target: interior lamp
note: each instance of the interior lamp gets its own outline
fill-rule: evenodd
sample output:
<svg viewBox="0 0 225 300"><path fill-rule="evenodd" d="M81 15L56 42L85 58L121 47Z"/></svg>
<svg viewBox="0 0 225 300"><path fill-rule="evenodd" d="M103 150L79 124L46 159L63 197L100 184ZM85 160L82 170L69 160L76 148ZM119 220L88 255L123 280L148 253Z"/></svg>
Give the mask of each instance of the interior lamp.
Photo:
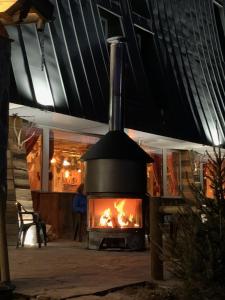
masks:
<svg viewBox="0 0 225 300"><path fill-rule="evenodd" d="M70 173L67 169L64 174L64 177L67 178L70 176Z"/></svg>
<svg viewBox="0 0 225 300"><path fill-rule="evenodd" d="M64 159L63 162L63 166L70 166L72 164L66 159Z"/></svg>
<svg viewBox="0 0 225 300"><path fill-rule="evenodd" d="M56 163L56 159L53 157L50 162L52 163L50 164L55 164Z"/></svg>

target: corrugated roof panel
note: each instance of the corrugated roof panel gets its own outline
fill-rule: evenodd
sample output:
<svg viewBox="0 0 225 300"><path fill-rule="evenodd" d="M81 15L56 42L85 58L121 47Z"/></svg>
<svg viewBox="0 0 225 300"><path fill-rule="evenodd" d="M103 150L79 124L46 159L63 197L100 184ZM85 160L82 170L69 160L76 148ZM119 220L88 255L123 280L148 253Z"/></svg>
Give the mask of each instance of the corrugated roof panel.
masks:
<svg viewBox="0 0 225 300"><path fill-rule="evenodd" d="M225 106L223 100L225 96L224 63L221 47L221 33L219 38L218 32L222 27L218 28L220 14L215 14L216 10L211 0L207 0L203 3L192 0L176 0L164 1L144 0L137 5L132 0L51 0L55 5L55 20L47 26L44 35L44 69L41 70L43 60L40 37L37 33L34 25L30 25L8 28L10 36L14 41L12 48L12 65L18 93L17 102L30 106L41 107L39 98L45 105L48 99L54 106L46 108L62 113L98 121L107 122L108 114L109 63L106 39L107 33L114 32L113 26L119 26L121 31L127 40L127 50L125 66L124 94L125 102L125 126L144 131L204 143L216 142L216 132L219 131L220 138L224 141L225 132ZM140 5L144 5L145 9L143 14ZM116 18L117 24L113 23ZM104 15L103 20L100 13Z"/></svg>

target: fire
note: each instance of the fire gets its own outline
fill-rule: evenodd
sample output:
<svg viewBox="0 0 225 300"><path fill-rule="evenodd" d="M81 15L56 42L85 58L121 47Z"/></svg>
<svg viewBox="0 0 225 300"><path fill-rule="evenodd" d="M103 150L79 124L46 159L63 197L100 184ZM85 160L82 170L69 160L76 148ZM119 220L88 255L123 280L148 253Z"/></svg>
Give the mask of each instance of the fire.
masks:
<svg viewBox="0 0 225 300"><path fill-rule="evenodd" d="M127 226L129 223L129 217L127 220L124 210L125 200L121 200L123 201L119 201L115 203L114 202L114 206L116 209L118 214L117 215L117 220L121 228L122 227Z"/></svg>
<svg viewBox="0 0 225 300"><path fill-rule="evenodd" d="M107 208L103 213L103 214L100 219L100 225L103 226L113 227L113 224L111 220L111 212L110 208Z"/></svg>
<svg viewBox="0 0 225 300"><path fill-rule="evenodd" d="M121 228L133 226L131 227L139 227L139 224L135 223L134 217L132 214L128 215L127 215L125 211L125 207L126 201L124 200L118 200L114 202L114 207L115 209L113 213L110 208L105 209L101 215L99 225L103 227L108 227L115 228L119 227Z"/></svg>

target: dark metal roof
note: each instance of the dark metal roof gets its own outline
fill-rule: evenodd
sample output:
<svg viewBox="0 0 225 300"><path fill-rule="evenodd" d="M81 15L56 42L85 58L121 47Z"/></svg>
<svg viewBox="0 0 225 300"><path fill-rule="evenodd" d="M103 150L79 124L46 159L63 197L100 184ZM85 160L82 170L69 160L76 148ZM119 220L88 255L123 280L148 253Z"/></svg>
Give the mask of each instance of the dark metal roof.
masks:
<svg viewBox="0 0 225 300"><path fill-rule="evenodd" d="M44 58L41 51L43 34L37 32L35 25L24 25L8 28L9 35L15 41L12 45L12 98L15 102L30 106L43 108L43 104L52 103L47 109L65 114L103 122L108 122L109 59L106 38L113 35L125 35L127 42L127 53L126 58L124 91L125 105L125 126L131 128L162 135L203 143L216 142L217 131L223 143L225 134L225 97L224 50L225 45L223 27L221 21L224 17L219 8L210 0L201 1L191 0L156 0L51 0L55 6L55 20L47 25L44 34Z"/></svg>
<svg viewBox="0 0 225 300"><path fill-rule="evenodd" d="M105 135L95 144L83 155L81 159L85 161L89 160L100 159L124 159L128 160L141 161L145 163L152 163L153 159L135 142L125 133L117 130L118 131L110 131Z"/></svg>

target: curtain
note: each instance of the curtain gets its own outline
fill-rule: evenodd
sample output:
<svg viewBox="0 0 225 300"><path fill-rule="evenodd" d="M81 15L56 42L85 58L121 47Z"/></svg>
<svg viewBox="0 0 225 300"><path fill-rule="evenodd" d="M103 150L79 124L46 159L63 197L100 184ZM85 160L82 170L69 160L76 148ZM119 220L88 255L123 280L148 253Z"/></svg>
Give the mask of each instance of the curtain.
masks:
<svg viewBox="0 0 225 300"><path fill-rule="evenodd" d="M176 162L177 158L176 153L171 153L167 155L167 175L168 189L168 193L172 196L176 196L179 194L178 190L178 186L177 175L178 177L176 166Z"/></svg>
<svg viewBox="0 0 225 300"><path fill-rule="evenodd" d="M154 163L152 164L153 168L153 173L155 184L153 196L157 196L161 195L161 190L162 186L161 184L162 180L161 176L162 172L161 170L162 166L162 155L157 154L155 153L151 153L151 157L154 159Z"/></svg>
<svg viewBox="0 0 225 300"><path fill-rule="evenodd" d="M25 144L26 154L27 156L30 153L38 139L41 134L42 130L39 128L34 127L30 127L25 129L25 139L28 139Z"/></svg>

